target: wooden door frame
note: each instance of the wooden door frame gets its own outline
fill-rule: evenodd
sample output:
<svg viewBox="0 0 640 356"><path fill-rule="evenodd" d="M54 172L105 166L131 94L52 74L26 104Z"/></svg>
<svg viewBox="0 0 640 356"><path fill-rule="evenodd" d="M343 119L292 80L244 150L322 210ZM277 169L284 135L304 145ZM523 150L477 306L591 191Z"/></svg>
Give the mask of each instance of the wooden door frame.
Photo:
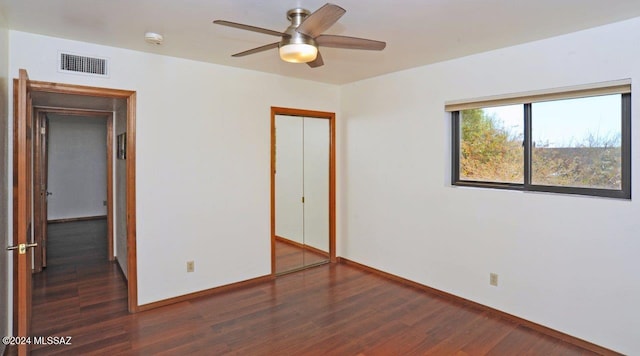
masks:
<svg viewBox="0 0 640 356"><path fill-rule="evenodd" d="M275 119L277 115L293 116L328 119L330 124L329 163L329 259L330 263L336 263L336 168L335 159L336 153L335 142L335 113L282 107L275 107L271 106L271 113L271 192L270 190L271 210L271 272L272 276L276 276L276 234L275 227L276 223L275 208L275 197L276 143Z"/></svg>
<svg viewBox="0 0 640 356"><path fill-rule="evenodd" d="M136 117L136 91L76 85L41 81L28 81L29 88L32 93L39 92L109 98L126 100L126 180L126 217L127 243L127 275L128 309L131 314L138 311L137 267L136 232ZM14 79L14 88L18 80Z"/></svg>
<svg viewBox="0 0 640 356"><path fill-rule="evenodd" d="M19 79L14 79L13 85L14 105L13 152L13 249L23 244L30 243L30 230L33 224L31 206L33 199L30 193L31 183L32 152L31 127L33 120L31 93L27 71L21 69L19 73ZM14 330L14 335L24 337L29 335L31 311L31 251L27 249L27 253L13 252L13 290L14 312L13 316ZM30 349L28 344L17 344L18 355L27 355ZM23 182L17 185L16 182Z"/></svg>
<svg viewBox="0 0 640 356"><path fill-rule="evenodd" d="M113 193L114 189L113 170L113 123L114 116L112 111L78 109L41 107L35 106L35 116L39 121L41 116L45 116L50 113L71 116L75 116L87 118L105 119L106 121L106 176L107 226L107 254L109 262L114 260L113 219ZM36 242L39 244L34 253L34 271L38 272L42 270L42 259L46 251L46 247L36 234ZM34 178L41 176L39 160L45 159L41 155L42 151L41 140L35 139L34 155ZM41 216L34 211L35 227L40 222ZM37 184L37 179L34 179L34 192L38 189ZM37 198L37 193L34 193L34 201ZM36 137L38 128L33 136Z"/></svg>

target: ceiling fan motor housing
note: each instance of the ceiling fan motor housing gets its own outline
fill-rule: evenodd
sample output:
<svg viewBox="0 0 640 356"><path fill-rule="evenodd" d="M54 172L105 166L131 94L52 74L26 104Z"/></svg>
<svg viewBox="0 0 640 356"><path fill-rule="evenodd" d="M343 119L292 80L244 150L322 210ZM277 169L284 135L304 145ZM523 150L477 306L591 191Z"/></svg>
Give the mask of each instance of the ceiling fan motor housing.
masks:
<svg viewBox="0 0 640 356"><path fill-rule="evenodd" d="M305 18L311 14L309 10L304 9L300 8L295 8L297 9L292 9L287 12L287 19L291 21L291 24L284 32L290 36L286 37L283 37L279 45L281 47L291 44L307 44L312 46L317 47L317 44L315 40L309 36L300 33L296 31L298 27L303 21Z"/></svg>

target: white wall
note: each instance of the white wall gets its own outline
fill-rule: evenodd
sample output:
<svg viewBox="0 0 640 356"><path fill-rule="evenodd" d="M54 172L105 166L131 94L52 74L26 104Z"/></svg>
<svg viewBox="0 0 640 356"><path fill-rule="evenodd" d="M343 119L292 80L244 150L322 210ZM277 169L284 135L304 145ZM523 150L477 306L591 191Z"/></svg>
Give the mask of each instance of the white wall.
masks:
<svg viewBox="0 0 640 356"><path fill-rule="evenodd" d="M127 213L126 209L127 205L126 198L126 160L117 159L117 136L126 132L126 112L127 108L125 102L120 101L115 113L114 124L114 142L112 147L115 147L114 158L114 180L115 184L114 195L114 221L115 225L114 230L114 255L124 275L128 278L127 239L127 223L126 219Z"/></svg>
<svg viewBox="0 0 640 356"><path fill-rule="evenodd" d="M443 110L446 101L631 78L634 85L640 78L640 17L628 21L554 38L417 68L342 86L341 149L339 210L343 212L340 224L339 255L547 326L627 354L640 354L640 309L637 304L640 299L640 201L623 200L457 187L450 186L450 117ZM633 185L640 188L640 128L639 113L640 95L633 95ZM489 272L499 273L499 287L489 286Z"/></svg>
<svg viewBox="0 0 640 356"><path fill-rule="evenodd" d="M8 66L9 58L8 54L9 38L9 32L6 27L6 20L2 12L0 12L0 173L0 215L0 248L8 246L10 241L8 227L8 206L9 200L7 196L8 192L7 179L8 181L8 140L8 124L9 116L7 107L8 105L8 84L9 80L8 71ZM10 319L8 309L8 285L10 280L9 262L8 254L3 251L0 254L0 336L9 335L10 325ZM5 345L0 345L0 354L4 352Z"/></svg>
<svg viewBox="0 0 640 356"><path fill-rule="evenodd" d="M133 90L137 91L137 162L137 245L139 300L142 304L270 274L270 106L276 106L336 112L339 106L339 87L205 63L19 32L10 30L10 75L17 75L19 67L27 69L32 80L59 82ZM59 50L110 58L110 79L59 73L56 69L56 58ZM195 261L195 272L186 274L186 263L189 259Z"/></svg>
<svg viewBox="0 0 640 356"><path fill-rule="evenodd" d="M104 216L107 212L105 207L107 179L106 168L106 120L102 118L71 116L61 116L49 120L48 152L48 191L52 193L48 198L48 220L99 216Z"/></svg>

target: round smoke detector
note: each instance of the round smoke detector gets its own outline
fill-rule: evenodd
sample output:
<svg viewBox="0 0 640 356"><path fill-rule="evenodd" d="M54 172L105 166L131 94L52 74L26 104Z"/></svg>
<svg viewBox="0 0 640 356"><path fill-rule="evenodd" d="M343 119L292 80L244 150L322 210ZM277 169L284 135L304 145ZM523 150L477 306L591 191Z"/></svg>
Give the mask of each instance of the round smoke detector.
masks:
<svg viewBox="0 0 640 356"><path fill-rule="evenodd" d="M163 36L160 34L153 32L146 32L144 37L146 42L147 42L151 44L158 45L162 44L163 40Z"/></svg>

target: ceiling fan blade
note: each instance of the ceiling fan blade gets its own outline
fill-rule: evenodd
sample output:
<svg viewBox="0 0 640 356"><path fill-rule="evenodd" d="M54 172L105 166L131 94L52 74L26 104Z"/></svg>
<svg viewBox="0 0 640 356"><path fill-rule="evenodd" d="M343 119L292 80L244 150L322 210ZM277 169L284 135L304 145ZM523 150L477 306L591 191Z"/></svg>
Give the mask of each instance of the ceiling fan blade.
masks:
<svg viewBox="0 0 640 356"><path fill-rule="evenodd" d="M312 68L320 67L320 66L324 65L324 63L320 52L318 51L316 59L310 62L307 62L308 65Z"/></svg>
<svg viewBox="0 0 640 356"><path fill-rule="evenodd" d="M297 32L314 38L322 33L329 28L343 16L346 10L334 4L327 3L304 19L302 23L296 29Z"/></svg>
<svg viewBox="0 0 640 356"><path fill-rule="evenodd" d="M223 20L216 20L212 22L215 24L222 25L255 32L281 37L282 36L289 37L289 35L282 32L266 29L249 25L242 24Z"/></svg>
<svg viewBox="0 0 640 356"><path fill-rule="evenodd" d="M338 48L352 49L367 50L383 50L386 46L386 42L353 37L333 35L321 35L314 39L319 46Z"/></svg>
<svg viewBox="0 0 640 356"><path fill-rule="evenodd" d="M238 53L232 55L232 57L240 57L264 51L275 48L278 48L279 44L279 42L274 42L276 43L273 43L262 46L245 51Z"/></svg>

